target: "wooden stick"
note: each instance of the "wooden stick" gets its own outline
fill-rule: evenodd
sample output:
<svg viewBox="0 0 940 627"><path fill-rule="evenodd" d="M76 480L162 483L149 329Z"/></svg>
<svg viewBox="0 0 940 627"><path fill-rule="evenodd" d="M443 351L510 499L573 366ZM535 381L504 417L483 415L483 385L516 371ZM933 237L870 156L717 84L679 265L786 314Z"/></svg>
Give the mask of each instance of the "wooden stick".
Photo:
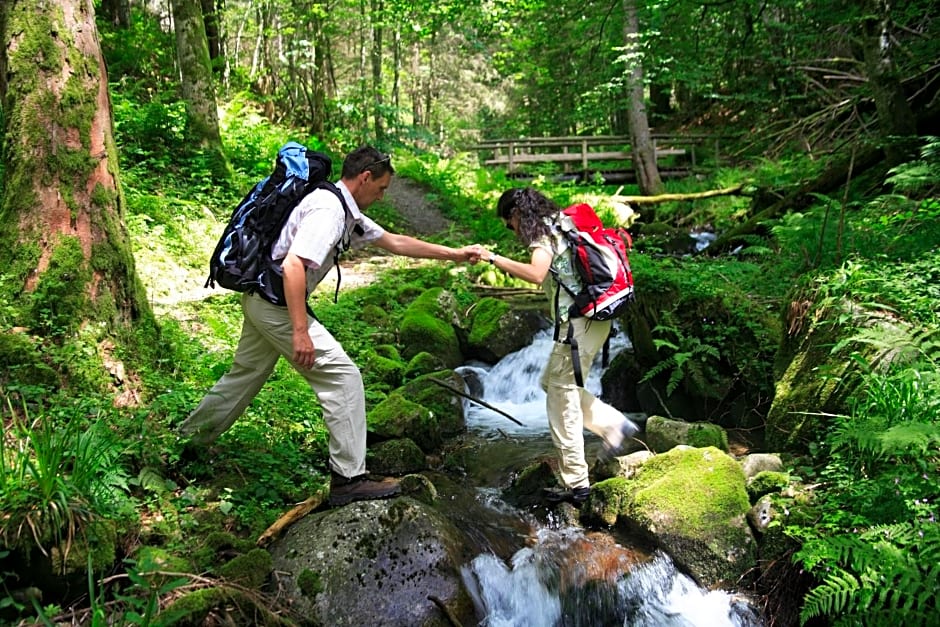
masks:
<svg viewBox="0 0 940 627"><path fill-rule="evenodd" d="M696 200L725 195L733 195L742 193L743 185L737 185L728 188L691 193L673 194L664 194L653 196L623 196L616 194L610 197L613 201L636 205L649 204L655 204L664 202L675 201Z"/></svg>
<svg viewBox="0 0 940 627"><path fill-rule="evenodd" d="M437 384L466 399L502 415L520 426L525 426L523 423L504 411L494 406L472 396L440 380L430 376L428 379Z"/></svg>
<svg viewBox="0 0 940 627"><path fill-rule="evenodd" d="M261 547L265 547L278 537L290 525L304 517L304 516L318 507L325 501L328 495L328 490L323 488L307 499L294 507L282 516L263 532L256 542L257 546Z"/></svg>

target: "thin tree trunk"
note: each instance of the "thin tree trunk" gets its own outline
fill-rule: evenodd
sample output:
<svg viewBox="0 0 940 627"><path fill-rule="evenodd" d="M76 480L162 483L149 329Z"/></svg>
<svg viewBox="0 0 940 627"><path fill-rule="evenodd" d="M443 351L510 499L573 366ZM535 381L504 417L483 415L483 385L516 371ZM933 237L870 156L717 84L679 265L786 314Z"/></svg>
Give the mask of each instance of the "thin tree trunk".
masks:
<svg viewBox="0 0 940 627"><path fill-rule="evenodd" d="M371 52L372 87L373 95L373 106L374 132L376 139L381 139L384 134L382 115L383 102L382 89L382 62L383 28L382 24L383 16L383 6L381 0L371 0L372 47Z"/></svg>
<svg viewBox="0 0 940 627"><path fill-rule="evenodd" d="M231 169L222 146L211 66L200 0L171 0L180 70L182 96L187 105L190 124L193 138L208 155L213 175L219 182L231 179Z"/></svg>
<svg viewBox="0 0 940 627"><path fill-rule="evenodd" d="M663 186L656 160L655 147L651 137L647 116L644 89L642 61L640 55L634 55L636 59L631 67L627 68L627 83L628 117L634 167L640 192L646 195L656 195L662 192ZM624 25L624 42L625 46L639 52L639 24L636 0L622 0L625 14Z"/></svg>
<svg viewBox="0 0 940 627"><path fill-rule="evenodd" d="M870 12L865 24L866 43L864 56L869 83L872 88L885 155L889 166L896 166L915 158L917 154L916 137L917 133L916 118L905 96L894 58L894 47L892 43L892 22L890 16L890 7L887 0L869 0Z"/></svg>

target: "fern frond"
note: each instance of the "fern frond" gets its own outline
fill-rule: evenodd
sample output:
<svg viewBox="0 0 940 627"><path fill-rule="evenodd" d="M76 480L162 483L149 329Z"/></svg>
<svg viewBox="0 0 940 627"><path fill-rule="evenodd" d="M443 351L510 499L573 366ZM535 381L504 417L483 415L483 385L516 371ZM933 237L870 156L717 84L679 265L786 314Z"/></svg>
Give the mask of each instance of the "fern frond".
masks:
<svg viewBox="0 0 940 627"><path fill-rule="evenodd" d="M859 589L859 582L853 574L841 569L835 569L826 576L822 584L813 589L806 595L800 616L801 624L805 624L810 619L817 616L839 614L843 613Z"/></svg>

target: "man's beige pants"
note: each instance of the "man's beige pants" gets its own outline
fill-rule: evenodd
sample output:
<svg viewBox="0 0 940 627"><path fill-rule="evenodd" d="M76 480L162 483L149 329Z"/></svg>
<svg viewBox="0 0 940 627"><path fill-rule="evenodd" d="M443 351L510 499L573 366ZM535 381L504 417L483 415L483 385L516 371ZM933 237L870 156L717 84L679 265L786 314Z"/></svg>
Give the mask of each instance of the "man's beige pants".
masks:
<svg viewBox="0 0 940 627"><path fill-rule="evenodd" d="M561 480L568 489L589 486L588 469L584 449L584 432L585 428L606 439L618 433L624 424L625 416L620 412L575 383L571 345L555 342L548 362L542 376L541 384L547 395L546 405L551 435L559 455ZM586 380L595 356L602 347L611 329L611 321L594 321L584 318L575 318L570 321L574 328L574 335L578 342L581 368ZM562 323L559 337L566 337L569 323Z"/></svg>
<svg viewBox="0 0 940 627"><path fill-rule="evenodd" d="M267 380L281 355L290 362L293 356L292 327L287 308L273 305L256 295L245 295L241 301L244 317L243 327L231 369L215 385L179 428L194 444L209 444L227 430L243 412ZM291 364L310 386L321 404L323 418L330 435L329 450L332 469L347 478L365 473L366 425L364 390L360 371L333 337L316 319L308 315L308 331L316 351L315 365L310 370Z"/></svg>

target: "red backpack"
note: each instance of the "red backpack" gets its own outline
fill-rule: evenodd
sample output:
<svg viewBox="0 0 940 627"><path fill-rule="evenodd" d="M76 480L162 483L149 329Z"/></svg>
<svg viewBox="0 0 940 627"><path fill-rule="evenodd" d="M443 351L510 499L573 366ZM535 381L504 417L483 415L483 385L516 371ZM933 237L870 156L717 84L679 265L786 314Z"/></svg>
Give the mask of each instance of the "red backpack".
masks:
<svg viewBox="0 0 940 627"><path fill-rule="evenodd" d="M580 285L575 287L564 284L553 269L552 272L557 284L575 300L568 313L570 318L585 317L597 320L609 320L619 315L634 298L634 285L627 253L633 241L625 228L606 228L589 205L582 203L567 207L561 212L572 220L575 229L565 229L559 221L557 225L566 239L571 249L574 269L580 279ZM572 345L576 379L579 386L584 386L577 351L577 344L570 325L566 342ZM556 314L555 341L559 336L558 295L556 290L555 306Z"/></svg>

